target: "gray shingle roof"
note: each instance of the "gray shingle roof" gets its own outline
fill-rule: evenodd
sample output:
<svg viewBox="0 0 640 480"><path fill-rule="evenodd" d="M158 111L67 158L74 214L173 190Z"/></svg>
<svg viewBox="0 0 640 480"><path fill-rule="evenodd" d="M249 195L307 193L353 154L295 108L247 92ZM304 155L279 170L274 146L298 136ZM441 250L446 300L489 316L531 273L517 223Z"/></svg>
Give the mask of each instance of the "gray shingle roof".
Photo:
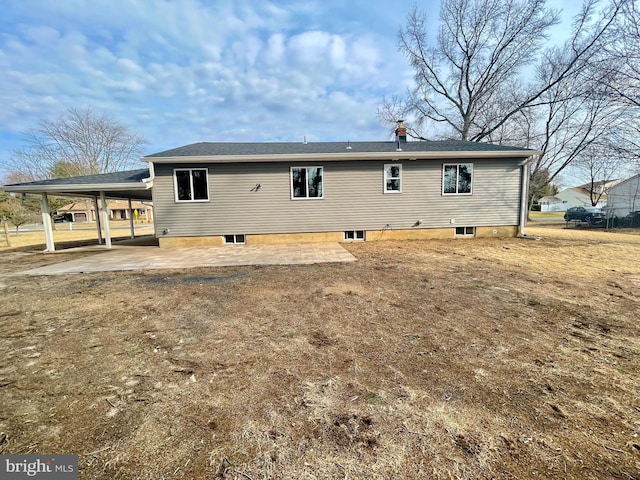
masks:
<svg viewBox="0 0 640 480"><path fill-rule="evenodd" d="M279 143L223 143L201 142L188 145L149 155L144 158L204 156L249 156L297 154L328 154L352 152L354 153L395 152L398 147L397 141L379 141L377 142L341 142ZM453 152L457 151L472 152L510 151L519 152L535 152L529 149L485 143L453 140L444 141L412 141L399 144L404 152Z"/></svg>
<svg viewBox="0 0 640 480"><path fill-rule="evenodd" d="M142 179L150 177L148 168L134 170L108 173L74 177L43 180L16 184L4 185L7 187L19 185L22 186L50 186L87 185L128 184L126 183L136 184L140 183Z"/></svg>
<svg viewBox="0 0 640 480"><path fill-rule="evenodd" d="M148 168L134 170L93 175L45 180L0 186L0 189L11 192L75 196L81 195L98 196L104 191L109 198L117 198L147 200L151 200L152 196L151 187L151 182L142 182L151 175Z"/></svg>

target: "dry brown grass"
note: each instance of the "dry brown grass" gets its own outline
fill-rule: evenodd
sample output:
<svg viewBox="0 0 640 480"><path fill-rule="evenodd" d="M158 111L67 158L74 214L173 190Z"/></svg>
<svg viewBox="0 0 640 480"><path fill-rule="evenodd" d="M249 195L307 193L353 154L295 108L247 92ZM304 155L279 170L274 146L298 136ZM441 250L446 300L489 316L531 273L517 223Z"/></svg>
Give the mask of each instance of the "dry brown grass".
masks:
<svg viewBox="0 0 640 480"><path fill-rule="evenodd" d="M615 229L607 231L601 228L591 227L583 227L579 228L572 224L567 227L564 222L551 224L546 224L540 225L533 221L526 229L527 235L536 236L558 240L568 240L577 241L582 240L591 243L595 242L600 243L622 244L623 243L640 244L640 231L637 229Z"/></svg>
<svg viewBox="0 0 640 480"><path fill-rule="evenodd" d="M558 212L549 212L533 211L529 211L529 218L536 220L553 219L563 218L565 212L560 211Z"/></svg>
<svg viewBox="0 0 640 480"><path fill-rule="evenodd" d="M4 234L0 231L3 236L0 240L0 253L8 251L12 248L18 248L31 246L44 249L45 241L44 231L30 232L19 232L19 234L11 233L9 237L11 244L11 248L7 247L4 238ZM72 242L86 240L97 240L97 232L95 228L86 230L87 227L80 224L83 229L69 230L68 224L62 224L53 231L55 243L62 242ZM153 234L153 229L146 225L135 225L135 231L136 235ZM118 237L125 237L129 235L129 229L115 228L112 225L111 235L113 238Z"/></svg>
<svg viewBox="0 0 640 480"><path fill-rule="evenodd" d="M548 235L540 241L514 239L362 243L347 246L360 261L350 264L158 271L51 277L0 277L4 309L0 316L0 386L3 395L0 428L9 438L0 447L0 453L80 453L81 478L359 479L478 478L637 478L640 467L640 338L638 290L640 284L639 243L629 240L558 239ZM16 254L2 269L5 273L48 261L52 256Z"/></svg>

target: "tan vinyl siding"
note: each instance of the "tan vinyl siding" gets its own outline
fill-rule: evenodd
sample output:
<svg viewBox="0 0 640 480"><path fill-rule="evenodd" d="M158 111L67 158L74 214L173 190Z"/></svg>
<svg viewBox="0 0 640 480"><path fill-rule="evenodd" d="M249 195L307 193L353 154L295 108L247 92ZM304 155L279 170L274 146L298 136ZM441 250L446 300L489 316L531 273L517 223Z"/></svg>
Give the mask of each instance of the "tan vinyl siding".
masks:
<svg viewBox="0 0 640 480"><path fill-rule="evenodd" d="M175 202L172 165L155 165L153 197L157 233L169 229L167 236L201 236L231 234L257 234L359 230L381 230L388 224L394 229L411 229L417 220L422 220L421 228L452 227L451 219L455 219L455 225L485 226L518 225L521 170L518 160L480 160L472 161L464 160L459 163L474 163L473 195L442 195L442 165L456 162L429 160L402 160L402 194L385 194L383 182L385 161L269 163L241 164L197 164L194 168L209 168L209 202ZM323 166L324 199L291 199L290 166ZM262 187L255 192L257 183ZM190 168L185 164L179 168Z"/></svg>

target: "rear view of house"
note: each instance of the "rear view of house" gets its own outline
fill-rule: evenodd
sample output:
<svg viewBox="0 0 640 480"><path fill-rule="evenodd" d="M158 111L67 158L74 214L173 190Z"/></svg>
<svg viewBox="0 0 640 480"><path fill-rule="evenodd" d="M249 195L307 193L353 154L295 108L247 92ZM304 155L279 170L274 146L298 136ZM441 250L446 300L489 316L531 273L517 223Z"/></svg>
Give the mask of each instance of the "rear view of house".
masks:
<svg viewBox="0 0 640 480"><path fill-rule="evenodd" d="M267 143L197 143L143 157L152 172L155 227L161 246L214 245L241 243L252 244L300 242L469 237L516 236L523 224L526 208L527 162L537 152L526 149L463 141L433 141L407 142L401 125L395 141L377 142Z"/></svg>

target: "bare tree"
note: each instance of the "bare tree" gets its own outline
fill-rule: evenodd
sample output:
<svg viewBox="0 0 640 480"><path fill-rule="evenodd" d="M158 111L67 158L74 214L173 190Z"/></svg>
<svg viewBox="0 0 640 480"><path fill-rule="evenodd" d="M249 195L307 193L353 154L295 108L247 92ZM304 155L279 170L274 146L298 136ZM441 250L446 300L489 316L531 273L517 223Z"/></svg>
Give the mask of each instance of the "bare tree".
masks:
<svg viewBox="0 0 640 480"><path fill-rule="evenodd" d="M611 150L599 148L596 146L586 150L575 162L576 169L580 172L587 181L585 185L589 191L591 205L596 206L603 198L606 194L609 187L616 178L621 174L623 162L621 158L610 155Z"/></svg>
<svg viewBox="0 0 640 480"><path fill-rule="evenodd" d="M378 112L379 118L391 127L397 118L405 118L409 136L426 141L425 131L431 131L431 136L514 145L543 151L531 164L530 205L552 185L566 168L596 146L602 154L594 162L620 155L625 150L627 158L640 158L639 128L637 104L619 94L631 77L640 81L638 62L626 67L624 76L614 57L605 47L632 50L629 58L640 57L639 16L633 0L585 0L562 47L543 47L550 27L559 22L558 12L546 6L546 0L443 0L440 13L440 28L434 40L428 35L426 15L415 8L409 16L407 26L399 33L399 48L415 71L415 86L402 98L385 99Z"/></svg>
<svg viewBox="0 0 640 480"><path fill-rule="evenodd" d="M528 192L529 197L528 200L529 209L531 209L532 205L543 197L546 196L552 196L558 193L558 187L549 180L549 174L547 170L541 169L531 174Z"/></svg>
<svg viewBox="0 0 640 480"><path fill-rule="evenodd" d="M640 7L637 1L623 2L621 20L617 22L600 51L599 60L601 64L605 64L610 73L603 80L610 92L610 100L623 107L627 107L626 121L611 135L611 145L617 154L625 158L625 163L629 170L640 170L640 113Z"/></svg>
<svg viewBox="0 0 640 480"><path fill-rule="evenodd" d="M542 152L534 161L531 168L532 173L542 169L549 172L549 181L554 181L570 164L584 156L590 157L594 162L599 158L603 159L615 157L619 158L620 154L614 151L615 143L612 139L621 132L628 120L629 108L611 100L611 90L600 80L598 68L587 68L549 89L541 98L543 102L534 109L544 115L540 123L537 138L537 148ZM599 152L596 157L593 152Z"/></svg>
<svg viewBox="0 0 640 480"><path fill-rule="evenodd" d="M90 109L72 109L55 120L42 120L38 126L25 133L25 148L15 152L5 167L9 177L31 180L102 173L116 171L128 168L143 152L144 139L117 122L103 115L96 114Z"/></svg>
<svg viewBox="0 0 640 480"><path fill-rule="evenodd" d="M546 0L443 0L440 13L441 24L435 44L429 39L425 14L416 9L409 15L407 25L399 34L399 48L415 71L415 87L407 92L406 98L394 98L384 101L378 113L381 120L390 125L399 117L407 119L408 135L425 140L424 129L434 127L445 135L473 141L483 141L493 137L506 125L518 121L522 111L544 104L547 100L543 96L587 67L600 42L619 14L620 4L632 0L612 0L611 5L596 15L597 0L587 0L580 15L575 19L573 30L563 49L564 55L554 57L562 63L556 63L544 83L536 82L516 90L508 102L504 99L505 88L510 83L517 83L527 68L532 68L536 62L546 62L549 58L542 57L543 47L550 27L559 21L558 11L546 7Z"/></svg>
<svg viewBox="0 0 640 480"><path fill-rule="evenodd" d="M613 89L621 101L640 108L640 7L636 1L622 2L621 10L623 14L608 38L603 44L601 50L603 61L607 61L615 70L615 74L610 76L608 80L609 87Z"/></svg>
<svg viewBox="0 0 640 480"><path fill-rule="evenodd" d="M483 129L477 117L479 112L488 106L494 106L501 85L517 76L521 69L531 63L545 38L549 27L557 23L559 19L557 11L545 8L545 0L444 0L441 7L440 18L441 24L435 45L431 44L426 26L427 16L416 8L409 14L407 26L399 33L399 48L415 71L416 87L409 91L406 100L397 107L414 116L413 128L417 131L428 122L445 126L463 140L469 140L478 135ZM391 105L387 105L382 111L388 110Z"/></svg>
<svg viewBox="0 0 640 480"><path fill-rule="evenodd" d="M0 200L0 218L3 222L8 221L16 227L16 235L18 235L20 226L34 221L37 216L37 212L32 209L18 198L8 195L4 195Z"/></svg>

